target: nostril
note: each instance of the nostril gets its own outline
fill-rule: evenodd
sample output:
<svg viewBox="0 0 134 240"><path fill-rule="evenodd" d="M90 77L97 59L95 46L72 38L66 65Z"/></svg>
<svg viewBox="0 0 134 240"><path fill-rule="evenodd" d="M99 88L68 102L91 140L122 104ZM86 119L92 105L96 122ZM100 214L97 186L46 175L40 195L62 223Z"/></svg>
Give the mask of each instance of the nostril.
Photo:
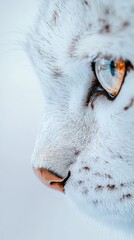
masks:
<svg viewBox="0 0 134 240"><path fill-rule="evenodd" d="M56 175L50 171L44 168L37 168L39 169L34 169L35 174L36 174L43 183L50 188L52 188L62 192L64 192L64 187L66 183L66 182L70 176L70 171L67 177L66 178L62 178Z"/></svg>
<svg viewBox="0 0 134 240"><path fill-rule="evenodd" d="M71 172L69 170L68 175L65 179L64 179L62 183L63 185L64 187L66 183L67 182L71 175Z"/></svg>

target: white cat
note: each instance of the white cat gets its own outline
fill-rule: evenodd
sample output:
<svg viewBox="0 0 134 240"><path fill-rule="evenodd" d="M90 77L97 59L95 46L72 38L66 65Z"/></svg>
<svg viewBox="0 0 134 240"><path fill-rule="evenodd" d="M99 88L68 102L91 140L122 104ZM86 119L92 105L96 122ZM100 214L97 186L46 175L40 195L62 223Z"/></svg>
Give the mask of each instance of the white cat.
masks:
<svg viewBox="0 0 134 240"><path fill-rule="evenodd" d="M44 115L41 129L36 144L33 156L33 165L44 182L51 187L53 187L65 192L65 194L91 217L108 223L118 225L125 229L128 227L132 230L134 229L134 73L133 69L134 61L134 53L133 49L134 39L134 1L111 0L51 0L46 1L44 0L35 26L28 36L28 51L34 65L39 78L44 95Z"/></svg>

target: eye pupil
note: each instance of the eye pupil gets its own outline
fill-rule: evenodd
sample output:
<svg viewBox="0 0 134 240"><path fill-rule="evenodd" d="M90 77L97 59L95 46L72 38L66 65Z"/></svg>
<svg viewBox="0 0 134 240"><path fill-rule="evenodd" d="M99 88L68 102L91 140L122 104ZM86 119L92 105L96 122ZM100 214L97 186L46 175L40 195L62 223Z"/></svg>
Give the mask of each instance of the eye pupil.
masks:
<svg viewBox="0 0 134 240"><path fill-rule="evenodd" d="M112 76L114 77L115 75L116 70L114 61L112 60L110 64L110 71Z"/></svg>

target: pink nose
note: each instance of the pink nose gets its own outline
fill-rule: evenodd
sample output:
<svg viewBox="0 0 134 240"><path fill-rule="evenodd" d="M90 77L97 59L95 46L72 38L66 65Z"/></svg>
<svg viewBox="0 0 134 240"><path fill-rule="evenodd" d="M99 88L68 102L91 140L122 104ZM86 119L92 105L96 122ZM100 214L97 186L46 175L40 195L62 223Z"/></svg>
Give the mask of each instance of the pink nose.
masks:
<svg viewBox="0 0 134 240"><path fill-rule="evenodd" d="M44 168L37 168L39 169L34 169L35 173L40 179L44 184L50 188L52 188L59 191L64 192L65 179L61 178L56 176L48 170Z"/></svg>

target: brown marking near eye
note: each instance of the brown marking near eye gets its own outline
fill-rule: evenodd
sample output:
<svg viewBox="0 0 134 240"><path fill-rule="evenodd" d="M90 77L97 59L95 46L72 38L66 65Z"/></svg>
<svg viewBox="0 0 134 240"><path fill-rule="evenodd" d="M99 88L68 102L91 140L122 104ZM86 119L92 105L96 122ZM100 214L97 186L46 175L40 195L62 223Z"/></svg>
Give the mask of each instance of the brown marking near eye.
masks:
<svg viewBox="0 0 134 240"><path fill-rule="evenodd" d="M116 189L115 185L107 185L107 189L110 190L111 190L111 191Z"/></svg>
<svg viewBox="0 0 134 240"><path fill-rule="evenodd" d="M107 161L104 162L107 164L109 164L109 162Z"/></svg>
<svg viewBox="0 0 134 240"><path fill-rule="evenodd" d="M55 67L52 72L52 76L57 79L58 78L63 77L63 72L60 68L56 67Z"/></svg>
<svg viewBox="0 0 134 240"><path fill-rule="evenodd" d="M123 198L120 198L120 202L121 201L128 199L131 199L132 197L132 195L130 194L125 194L121 197Z"/></svg>
<svg viewBox="0 0 134 240"><path fill-rule="evenodd" d="M133 97L130 101L129 105L128 105L125 107L124 108L125 111L129 109L129 108L133 106L134 102L134 98Z"/></svg>
<svg viewBox="0 0 134 240"><path fill-rule="evenodd" d="M111 29L111 28L110 24L105 24L101 30L100 31L101 35L103 33L109 33Z"/></svg>
<svg viewBox="0 0 134 240"><path fill-rule="evenodd" d="M130 22L126 21L123 23L123 27L128 27L130 24Z"/></svg>
<svg viewBox="0 0 134 240"><path fill-rule="evenodd" d="M82 170L89 171L90 171L91 168L87 166L86 166L82 168L84 169Z"/></svg>
<svg viewBox="0 0 134 240"><path fill-rule="evenodd" d="M110 26L111 25L107 24L104 26L105 32L110 32Z"/></svg>
<svg viewBox="0 0 134 240"><path fill-rule="evenodd" d="M78 151L75 151L74 155L77 156L80 154L80 150L76 150Z"/></svg>
<svg viewBox="0 0 134 240"><path fill-rule="evenodd" d="M95 188L96 191L103 190L105 188L103 186L99 185Z"/></svg>
<svg viewBox="0 0 134 240"><path fill-rule="evenodd" d="M88 2L86 1L84 1L84 4L88 5Z"/></svg>

